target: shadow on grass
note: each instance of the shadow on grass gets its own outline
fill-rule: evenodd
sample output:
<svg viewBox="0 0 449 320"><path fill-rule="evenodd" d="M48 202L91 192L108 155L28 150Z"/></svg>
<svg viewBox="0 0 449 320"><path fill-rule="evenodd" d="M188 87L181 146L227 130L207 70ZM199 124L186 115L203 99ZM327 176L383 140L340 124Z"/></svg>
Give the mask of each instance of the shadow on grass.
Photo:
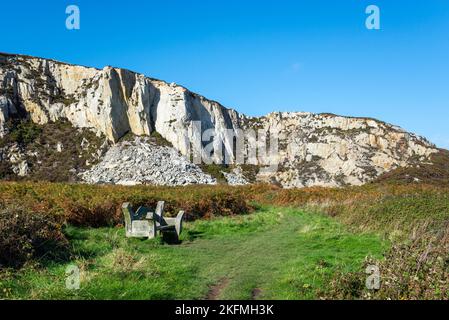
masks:
<svg viewBox="0 0 449 320"><path fill-rule="evenodd" d="M189 230L186 234L186 240L189 241L193 241L199 238L202 238L205 233L204 231L199 231Z"/></svg>
<svg viewBox="0 0 449 320"><path fill-rule="evenodd" d="M164 232L163 234L162 232L161 242L162 242L169 245L178 245L182 244L182 242L179 238L176 232Z"/></svg>

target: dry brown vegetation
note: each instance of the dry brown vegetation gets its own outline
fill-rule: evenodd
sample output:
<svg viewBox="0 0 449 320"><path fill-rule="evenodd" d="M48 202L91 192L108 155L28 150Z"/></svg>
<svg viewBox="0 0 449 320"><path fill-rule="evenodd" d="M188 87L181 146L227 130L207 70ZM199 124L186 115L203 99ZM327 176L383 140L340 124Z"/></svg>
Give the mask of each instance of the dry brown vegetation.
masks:
<svg viewBox="0 0 449 320"><path fill-rule="evenodd" d="M96 136L96 134L86 129L75 129L67 122L49 123L45 125L39 125L35 124L30 121L21 119L16 119L7 125L11 128L11 132L2 139L0 139L0 149L3 148L7 149L12 146L18 147L23 155L30 169L29 174L25 177L20 177L13 173L10 162L5 158L0 163L0 179L16 181L39 181L62 182L71 182L78 181L77 173L88 168L97 161L97 152L103 150L102 146L104 139ZM61 146L61 150L57 150L57 145ZM84 140L86 145L82 146Z"/></svg>
<svg viewBox="0 0 449 320"><path fill-rule="evenodd" d="M130 202L136 207L144 205L150 207L155 207L158 201L162 200L166 201L166 212L175 214L181 209L186 211L186 215L188 220L218 216L245 214L253 209L243 194L232 188L199 186L171 188L167 187L151 187L93 186L77 184L2 182L0 186L0 202L8 204L20 203L29 206L46 206L59 215L64 216L68 223L76 226L93 227L101 227L115 225L121 223L121 205L125 202Z"/></svg>
<svg viewBox="0 0 449 320"><path fill-rule="evenodd" d="M399 183L416 183L417 180L421 183L431 184L439 186L449 186L449 151L442 149L437 153L432 155L428 163L422 163L407 167L394 170L385 174L378 178L376 182L382 183L386 182L390 183L394 182Z"/></svg>
<svg viewBox="0 0 449 320"><path fill-rule="evenodd" d="M68 243L62 231L62 220L46 208L38 207L26 207L19 205L11 205L7 207L0 206L0 266L19 267L32 260L51 259L64 257L68 251Z"/></svg>
<svg viewBox="0 0 449 320"><path fill-rule="evenodd" d="M7 204L19 203L29 207L44 206L49 208L56 214L63 215L68 222L79 226L96 227L112 225L121 222L120 207L123 202L130 202L136 207L142 205L154 207L161 198L167 202L167 211L173 214L182 209L186 211L188 220L245 214L251 211L255 204L283 206L300 208L315 209L334 217L346 224L364 231L373 231L397 235L411 233L416 226L426 223L432 228L441 227L449 218L449 187L419 184L377 184L339 189L324 188L284 189L269 185L253 185L240 187L216 186L161 187L143 186L130 187L118 186L96 186L77 184L14 182L1 182L0 187L0 203Z"/></svg>

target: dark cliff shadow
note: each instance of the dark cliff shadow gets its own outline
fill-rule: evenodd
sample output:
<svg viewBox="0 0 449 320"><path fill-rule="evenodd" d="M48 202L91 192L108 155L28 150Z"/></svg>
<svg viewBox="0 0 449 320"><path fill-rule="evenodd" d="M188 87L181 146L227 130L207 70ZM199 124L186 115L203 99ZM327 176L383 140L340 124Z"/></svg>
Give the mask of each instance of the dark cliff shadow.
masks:
<svg viewBox="0 0 449 320"><path fill-rule="evenodd" d="M151 78L148 82L149 93L148 94L148 101L147 101L149 108L148 112L149 116L149 126L152 130L156 130L155 126L157 119L157 112L159 107L160 99L161 94L159 89L154 86L151 82Z"/></svg>

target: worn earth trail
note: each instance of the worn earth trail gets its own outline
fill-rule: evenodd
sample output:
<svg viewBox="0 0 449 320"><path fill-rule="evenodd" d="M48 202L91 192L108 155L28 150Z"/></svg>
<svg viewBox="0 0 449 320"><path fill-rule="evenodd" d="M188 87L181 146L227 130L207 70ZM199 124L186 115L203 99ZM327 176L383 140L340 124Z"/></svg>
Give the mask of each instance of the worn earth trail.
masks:
<svg viewBox="0 0 449 320"><path fill-rule="evenodd" d="M255 230L218 236L211 239L200 239L188 249L198 252L208 252L210 261L199 272L201 276L216 278L206 297L208 299L248 299L283 298L287 299L304 298L311 298L314 290L322 285L325 278L331 274L336 267L343 269L357 267L366 255L378 253L379 243L376 238L368 235L363 236L350 234L329 218L316 215L315 216L281 209L272 213L270 218L260 224Z"/></svg>

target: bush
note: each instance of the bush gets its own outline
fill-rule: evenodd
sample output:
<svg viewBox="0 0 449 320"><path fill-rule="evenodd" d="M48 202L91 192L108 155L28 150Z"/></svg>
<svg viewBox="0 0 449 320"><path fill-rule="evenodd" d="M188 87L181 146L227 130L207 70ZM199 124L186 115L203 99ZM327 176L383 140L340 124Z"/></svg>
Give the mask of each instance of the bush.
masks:
<svg viewBox="0 0 449 320"><path fill-rule="evenodd" d="M29 209L20 206L14 205L0 208L0 267L8 267L19 268L32 259L49 259L60 258L67 253L68 244L67 240L62 232L61 220L58 215L41 211L37 208Z"/></svg>
<svg viewBox="0 0 449 320"><path fill-rule="evenodd" d="M31 143L39 136L42 131L42 128L30 121L23 121L18 123L10 133L8 137L11 140L20 144L24 144L25 145Z"/></svg>
<svg viewBox="0 0 449 320"><path fill-rule="evenodd" d="M122 219L121 217L120 204L115 204L107 201L104 203L100 203L89 207L81 204L73 203L68 203L65 208L65 217L68 224L78 227L90 227L97 228L101 227L112 226L120 223Z"/></svg>
<svg viewBox="0 0 449 320"><path fill-rule="evenodd" d="M406 243L396 245L386 254L385 259L378 261L369 258L364 266L375 265L379 267L380 272L381 286L379 290L374 291L366 289L365 284L366 274L359 272L346 274L342 273L337 274L331 283L331 289L323 297L329 299L351 299L416 300L449 299L449 228L444 232L438 235L432 235L426 232Z"/></svg>

